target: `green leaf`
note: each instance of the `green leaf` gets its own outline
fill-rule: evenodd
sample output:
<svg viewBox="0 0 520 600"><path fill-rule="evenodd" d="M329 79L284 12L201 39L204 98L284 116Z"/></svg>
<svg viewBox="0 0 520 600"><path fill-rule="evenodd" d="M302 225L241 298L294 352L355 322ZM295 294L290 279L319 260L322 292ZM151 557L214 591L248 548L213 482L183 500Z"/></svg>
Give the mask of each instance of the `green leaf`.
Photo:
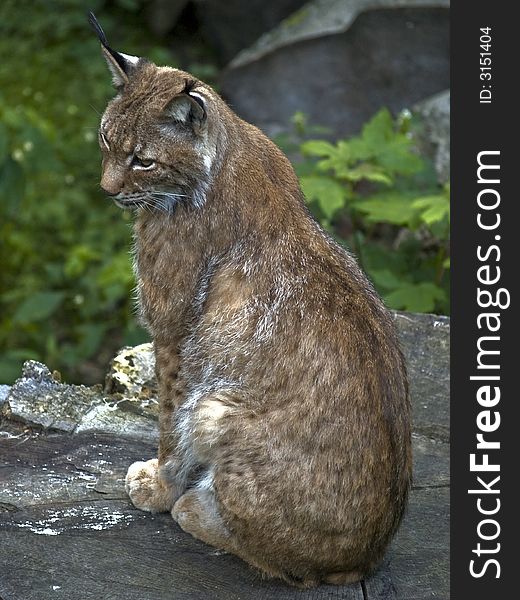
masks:
<svg viewBox="0 0 520 600"><path fill-rule="evenodd" d="M375 152L391 138L394 134L393 118L387 108L383 108L371 119L366 123L362 129L362 139L369 148L370 148Z"/></svg>
<svg viewBox="0 0 520 600"><path fill-rule="evenodd" d="M388 194L382 194L352 203L354 207L366 216L367 220L374 223L379 222L385 222L397 225L407 225L414 222L416 215L416 211L407 197L397 193L392 193Z"/></svg>
<svg viewBox="0 0 520 600"><path fill-rule="evenodd" d="M443 301L447 298L443 289L430 282L422 282L414 284L406 284L394 291L384 296L385 301L391 308L404 310L412 312L432 312L435 308L436 301Z"/></svg>
<svg viewBox="0 0 520 600"><path fill-rule="evenodd" d="M379 164L383 167L397 174L406 175L411 175L420 171L423 167L423 162L421 158L410 151L410 141L404 135L398 135L377 153L376 158Z"/></svg>
<svg viewBox="0 0 520 600"><path fill-rule="evenodd" d="M53 314L63 301L65 295L63 292L51 291L49 292L38 292L27 298L19 307L14 314L13 321L17 323L31 323L43 320Z"/></svg>
<svg viewBox="0 0 520 600"><path fill-rule="evenodd" d="M374 158L376 150L370 147L365 140L359 137L354 137L348 141L348 144L352 160L352 162L363 161Z"/></svg>
<svg viewBox="0 0 520 600"><path fill-rule="evenodd" d="M386 185L391 185L393 182L392 178L380 167L367 163L362 163L358 167L346 170L346 178L351 181L355 182L363 180L370 181L376 183L382 183Z"/></svg>
<svg viewBox="0 0 520 600"><path fill-rule="evenodd" d="M387 109L382 109L363 127L361 138L357 143L354 148L363 160L370 157L375 159L381 167L397 174L412 174L418 172L423 166L422 160L411 151L411 139L395 130L393 118Z"/></svg>
<svg viewBox="0 0 520 600"><path fill-rule="evenodd" d="M405 282L398 276L394 273L388 269L383 269L379 270L371 270L369 274L372 279L377 286L389 290L393 290L402 286Z"/></svg>
<svg viewBox="0 0 520 600"><path fill-rule="evenodd" d="M358 161L351 155L350 142L341 139L336 146L332 146L324 158L317 163L317 169L323 172L332 170L338 178L349 180L349 169Z"/></svg>
<svg viewBox="0 0 520 600"><path fill-rule="evenodd" d="M419 210L421 220L426 224L430 226L434 223L442 221L444 218L449 217L450 211L450 207L449 198L444 195L438 195L426 196L415 200L412 204L413 207Z"/></svg>
<svg viewBox="0 0 520 600"><path fill-rule="evenodd" d="M336 152L336 148L330 143L326 141L322 140L310 140L305 142L300 146L301 150L304 155L319 156L324 156L326 157L334 155Z"/></svg>
<svg viewBox="0 0 520 600"><path fill-rule="evenodd" d="M322 176L307 176L301 178L300 183L305 196L309 201L316 200L319 204L321 210L326 217L330 220L336 211L344 206L347 196L347 191L345 187L330 177Z"/></svg>

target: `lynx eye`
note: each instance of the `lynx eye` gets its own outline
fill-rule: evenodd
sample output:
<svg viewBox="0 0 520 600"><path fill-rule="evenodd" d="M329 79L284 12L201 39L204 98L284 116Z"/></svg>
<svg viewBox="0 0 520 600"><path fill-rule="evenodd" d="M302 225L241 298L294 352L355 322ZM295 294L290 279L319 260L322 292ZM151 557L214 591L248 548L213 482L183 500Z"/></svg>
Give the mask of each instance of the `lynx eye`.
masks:
<svg viewBox="0 0 520 600"><path fill-rule="evenodd" d="M134 155L131 162L131 167L135 169L147 170L152 169L155 165L155 161L151 159L140 158L136 155Z"/></svg>

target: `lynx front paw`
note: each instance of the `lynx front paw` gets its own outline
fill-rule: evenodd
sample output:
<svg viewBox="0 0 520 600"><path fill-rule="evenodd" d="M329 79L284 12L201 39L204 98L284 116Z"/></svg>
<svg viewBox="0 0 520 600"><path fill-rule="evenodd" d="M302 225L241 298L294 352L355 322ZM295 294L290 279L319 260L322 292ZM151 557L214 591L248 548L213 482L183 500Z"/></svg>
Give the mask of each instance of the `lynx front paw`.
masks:
<svg viewBox="0 0 520 600"><path fill-rule="evenodd" d="M129 468L125 480L126 491L135 507L141 510L152 512L166 512L171 510L173 505L173 492L159 479L158 472L158 459L152 459L146 462L135 462Z"/></svg>

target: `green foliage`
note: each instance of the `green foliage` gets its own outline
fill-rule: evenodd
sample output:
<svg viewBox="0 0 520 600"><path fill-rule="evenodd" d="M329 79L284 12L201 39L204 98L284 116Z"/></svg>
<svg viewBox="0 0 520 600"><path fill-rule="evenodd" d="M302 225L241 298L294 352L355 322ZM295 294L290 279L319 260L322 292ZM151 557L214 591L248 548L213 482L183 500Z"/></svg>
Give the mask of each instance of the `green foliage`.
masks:
<svg viewBox="0 0 520 600"><path fill-rule="evenodd" d="M109 359L118 346L148 339L135 323L132 296L134 281L128 254L131 237L130 218L105 199L98 188L100 159L96 133L100 114L113 93L108 72L100 53L99 45L86 20L87 8L99 12L108 33L118 47L129 48L161 61L176 62L164 48L149 46L136 11L144 2L118 2L107 11L103 0L54 0L4 0L0 9L0 53L4 58L0 63L0 248L2 269L0 281L0 382L8 382L19 376L21 363L28 358L42 360L74 380L100 380ZM123 19L126 27L115 29L115 22Z"/></svg>
<svg viewBox="0 0 520 600"><path fill-rule="evenodd" d="M413 151L409 120L404 118L395 123L388 110L382 109L363 127L361 135L332 144L324 140L308 140L299 146L304 157L314 157L313 161L303 161L298 167L302 188L315 214L325 228L355 251L362 266L390 307L412 311L449 313L449 283L449 184L442 188L437 184L430 165Z"/></svg>

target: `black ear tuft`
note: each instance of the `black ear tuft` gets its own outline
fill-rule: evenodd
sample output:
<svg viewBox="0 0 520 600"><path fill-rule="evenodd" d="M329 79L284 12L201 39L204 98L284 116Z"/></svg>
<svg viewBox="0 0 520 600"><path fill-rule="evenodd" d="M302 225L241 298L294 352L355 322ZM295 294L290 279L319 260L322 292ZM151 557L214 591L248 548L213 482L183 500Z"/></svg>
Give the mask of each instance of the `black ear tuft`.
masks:
<svg viewBox="0 0 520 600"><path fill-rule="evenodd" d="M89 10L88 15L88 19L91 26L97 35L101 43L104 47L108 49L108 42L105 34L102 28L93 12Z"/></svg>
<svg viewBox="0 0 520 600"><path fill-rule="evenodd" d="M131 74L132 66L122 54L112 49L109 45L105 34L97 19L92 11L88 12L88 19L91 26L97 35L105 51L112 59L112 60L122 72L122 82ZM117 82L118 78L117 73L115 73L110 64L109 64L114 76L116 87L120 87Z"/></svg>

